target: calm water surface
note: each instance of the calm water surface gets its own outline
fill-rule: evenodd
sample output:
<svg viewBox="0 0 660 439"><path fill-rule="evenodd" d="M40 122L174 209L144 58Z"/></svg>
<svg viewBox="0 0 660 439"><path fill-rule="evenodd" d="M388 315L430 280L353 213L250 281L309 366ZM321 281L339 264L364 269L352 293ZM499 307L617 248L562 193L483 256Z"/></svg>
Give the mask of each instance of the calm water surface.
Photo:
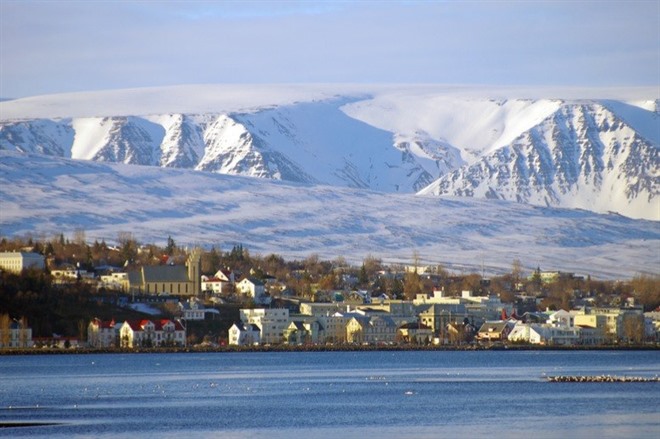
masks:
<svg viewBox="0 0 660 439"><path fill-rule="evenodd" d="M507 436L552 437L660 437L660 383L547 383L544 375L610 375L654 376L660 374L660 353L651 351L600 351L596 352L500 351L494 352L391 352L120 354L33 356L0 357L0 423L29 422L52 423L56 425L0 429L0 436L64 438L74 437L245 438L377 438L498 437Z"/></svg>

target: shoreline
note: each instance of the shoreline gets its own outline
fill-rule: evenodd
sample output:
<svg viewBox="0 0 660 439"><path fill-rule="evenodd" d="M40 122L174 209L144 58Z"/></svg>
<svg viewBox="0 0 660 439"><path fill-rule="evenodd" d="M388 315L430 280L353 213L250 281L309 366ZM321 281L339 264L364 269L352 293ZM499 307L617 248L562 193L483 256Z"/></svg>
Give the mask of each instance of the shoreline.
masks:
<svg viewBox="0 0 660 439"><path fill-rule="evenodd" d="M207 347L173 347L139 348L126 349L122 348L102 348L98 349L86 348L71 348L67 349L57 348L6 349L0 350L0 356L25 355L67 355L108 354L134 354L149 353L153 354L190 353L242 353L253 352L258 353L281 352L362 352L385 351L443 351L447 352L456 351L642 351L660 350L660 345L610 345L588 346L544 346L532 345L436 346L378 345L371 346L357 345L304 345L300 346L284 345L271 345L269 346L229 346Z"/></svg>

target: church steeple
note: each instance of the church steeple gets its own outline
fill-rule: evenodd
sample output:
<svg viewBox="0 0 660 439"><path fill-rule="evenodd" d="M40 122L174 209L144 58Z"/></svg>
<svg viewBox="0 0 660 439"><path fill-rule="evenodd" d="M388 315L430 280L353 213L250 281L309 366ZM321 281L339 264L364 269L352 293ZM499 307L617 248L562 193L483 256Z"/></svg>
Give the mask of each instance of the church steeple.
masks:
<svg viewBox="0 0 660 439"><path fill-rule="evenodd" d="M186 263L188 274L188 279L193 285L193 295L196 296L200 295L201 291L201 260L202 250L199 248L194 248L188 256Z"/></svg>

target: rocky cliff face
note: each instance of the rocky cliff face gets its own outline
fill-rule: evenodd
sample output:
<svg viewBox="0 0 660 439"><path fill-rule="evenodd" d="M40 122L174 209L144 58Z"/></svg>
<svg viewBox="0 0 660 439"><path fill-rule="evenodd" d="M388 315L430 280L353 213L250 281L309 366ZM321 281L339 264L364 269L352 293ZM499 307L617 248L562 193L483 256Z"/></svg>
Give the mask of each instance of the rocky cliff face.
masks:
<svg viewBox="0 0 660 439"><path fill-rule="evenodd" d="M373 189L389 192L416 192L435 180L443 172L462 162L454 147L449 154L442 144L429 139L414 138L403 141L393 141L393 133L378 129L346 116L339 107L347 100L332 100L261 109L251 113L190 115L180 114L51 120L7 121L0 123L0 148L80 159L178 168L306 183L316 183Z"/></svg>
<svg viewBox="0 0 660 439"><path fill-rule="evenodd" d="M486 155L476 162L448 173L419 193L425 195L447 195L503 199L539 205L573 207L603 212L614 211L633 217L659 219L660 163L657 144L643 137L605 106L597 103L563 104L559 110L538 125L518 136L513 142Z"/></svg>

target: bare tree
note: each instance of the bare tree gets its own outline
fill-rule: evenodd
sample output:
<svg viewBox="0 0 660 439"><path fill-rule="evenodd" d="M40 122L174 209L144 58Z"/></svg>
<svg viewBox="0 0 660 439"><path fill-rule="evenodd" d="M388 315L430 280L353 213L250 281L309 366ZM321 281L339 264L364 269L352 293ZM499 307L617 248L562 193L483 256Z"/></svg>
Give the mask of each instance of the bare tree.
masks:
<svg viewBox="0 0 660 439"><path fill-rule="evenodd" d="M78 245L82 246L86 245L86 237L85 230L81 228L78 228L74 230L73 237L73 242Z"/></svg>
<svg viewBox="0 0 660 439"><path fill-rule="evenodd" d="M28 323L26 318L22 316L18 323L19 325L19 347L23 348L28 347Z"/></svg>
<svg viewBox="0 0 660 439"><path fill-rule="evenodd" d="M0 347L9 347L11 336L10 330L11 320L10 316L7 314L0 314Z"/></svg>
<svg viewBox="0 0 660 439"><path fill-rule="evenodd" d="M641 343L644 338L644 317L641 315L634 315L624 315L623 328L624 335L629 343Z"/></svg>
<svg viewBox="0 0 660 439"><path fill-rule="evenodd" d="M512 272L511 270L512 278L513 282L518 283L522 277L523 269L521 261L518 259L514 259L512 263Z"/></svg>

